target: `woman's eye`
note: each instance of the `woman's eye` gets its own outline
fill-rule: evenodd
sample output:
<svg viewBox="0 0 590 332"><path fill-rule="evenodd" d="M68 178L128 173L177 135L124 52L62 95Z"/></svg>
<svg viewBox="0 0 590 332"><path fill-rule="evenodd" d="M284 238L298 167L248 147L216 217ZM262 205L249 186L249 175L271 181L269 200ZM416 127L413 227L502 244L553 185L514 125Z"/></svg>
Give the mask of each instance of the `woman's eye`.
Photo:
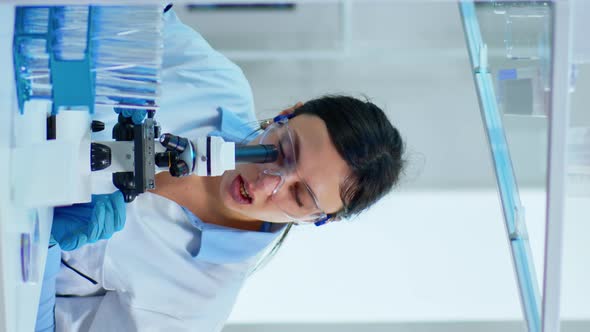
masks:
<svg viewBox="0 0 590 332"><path fill-rule="evenodd" d="M281 165L284 161L285 159L285 155L283 146L282 142L279 142L278 148L279 152L279 158L277 159L277 163Z"/></svg>
<svg viewBox="0 0 590 332"><path fill-rule="evenodd" d="M291 187L291 191L293 198L298 206L301 207L303 207L303 202L302 204L301 198L299 192L299 188L300 186L298 182Z"/></svg>
<svg viewBox="0 0 590 332"><path fill-rule="evenodd" d="M291 145L286 142L285 140L281 140L279 144L280 145L279 149L283 157L286 161L292 161L293 156L292 155L292 150Z"/></svg>

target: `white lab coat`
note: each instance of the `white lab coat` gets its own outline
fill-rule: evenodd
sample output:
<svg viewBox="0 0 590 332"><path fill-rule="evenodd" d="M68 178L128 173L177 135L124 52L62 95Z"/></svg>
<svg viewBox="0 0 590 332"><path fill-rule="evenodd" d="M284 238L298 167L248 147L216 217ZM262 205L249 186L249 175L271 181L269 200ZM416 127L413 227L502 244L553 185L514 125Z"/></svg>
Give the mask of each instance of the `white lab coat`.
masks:
<svg viewBox="0 0 590 332"><path fill-rule="evenodd" d="M222 263L196 259L190 252L199 246L199 232L188 220L187 215L179 205L161 196L145 192L127 206L127 218L125 228L107 241L102 241L62 255L62 259L99 284L94 285L62 265L57 281L57 293L75 297L57 297L55 311L57 331L208 331L220 331L249 270L258 259L256 255L242 261ZM239 68L209 46L201 36L181 23L172 11L165 14L165 48L161 108L155 116L164 131L193 138L219 128L220 107L228 109L245 121L254 121L253 101L249 85ZM100 115L110 129L115 122L115 115L110 113ZM99 134L95 139L110 139L109 132Z"/></svg>
<svg viewBox="0 0 590 332"><path fill-rule="evenodd" d="M93 285L70 269L62 267L58 276L56 290L58 294L87 297L59 297L56 302L56 331L220 331L227 318L240 288L249 270L257 257L233 264L218 264L197 259L190 254L190 247L198 247L198 234L180 206L159 195L147 193L141 195L127 206L127 221L124 229L109 240L86 246L72 252L64 252L62 258L85 275L97 281L99 285Z"/></svg>

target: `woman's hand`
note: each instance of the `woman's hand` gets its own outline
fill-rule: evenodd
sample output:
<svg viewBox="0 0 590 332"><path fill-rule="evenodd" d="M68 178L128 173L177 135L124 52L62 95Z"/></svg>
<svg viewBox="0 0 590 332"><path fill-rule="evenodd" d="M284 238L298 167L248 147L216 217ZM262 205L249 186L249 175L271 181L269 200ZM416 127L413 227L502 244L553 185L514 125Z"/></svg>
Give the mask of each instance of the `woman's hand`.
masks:
<svg viewBox="0 0 590 332"><path fill-rule="evenodd" d="M131 118L132 122L137 125L139 125L143 122L147 115L147 111L144 109L134 110L119 108L114 108L115 113L120 114L127 118Z"/></svg>
<svg viewBox="0 0 590 332"><path fill-rule="evenodd" d="M126 217L126 208L122 193L119 190L111 194L101 195L93 195L91 203L76 204L65 207L58 207L54 209L54 216L51 234L53 240L59 244L62 250L69 251L77 249L88 243L94 243L99 240L110 238L114 233L123 229Z"/></svg>

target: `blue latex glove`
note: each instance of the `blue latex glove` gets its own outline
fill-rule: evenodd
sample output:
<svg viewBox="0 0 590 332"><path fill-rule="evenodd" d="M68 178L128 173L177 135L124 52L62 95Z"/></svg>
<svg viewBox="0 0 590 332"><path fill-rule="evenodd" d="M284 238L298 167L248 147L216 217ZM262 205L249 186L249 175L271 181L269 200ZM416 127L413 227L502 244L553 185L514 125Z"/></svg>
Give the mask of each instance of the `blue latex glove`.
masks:
<svg viewBox="0 0 590 332"><path fill-rule="evenodd" d="M117 114L121 114L122 113L124 117L131 118L134 124L141 124L146 117L147 113L147 110L143 109L132 110L128 109L118 108L114 108L114 110Z"/></svg>
<svg viewBox="0 0 590 332"><path fill-rule="evenodd" d="M113 193L105 195L93 195L91 203L76 204L65 207L58 207L54 209L54 216L51 234L53 239L58 243L62 250L67 251L74 250L88 243L94 243L102 239L109 239L114 233L123 229L126 217L126 208L122 193L119 190Z"/></svg>

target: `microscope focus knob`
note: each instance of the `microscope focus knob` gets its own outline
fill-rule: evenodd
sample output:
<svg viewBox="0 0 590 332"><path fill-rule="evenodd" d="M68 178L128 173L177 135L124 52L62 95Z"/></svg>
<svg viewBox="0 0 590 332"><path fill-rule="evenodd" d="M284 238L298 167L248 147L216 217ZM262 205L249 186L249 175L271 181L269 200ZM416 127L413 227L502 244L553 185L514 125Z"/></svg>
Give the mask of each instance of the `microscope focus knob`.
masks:
<svg viewBox="0 0 590 332"><path fill-rule="evenodd" d="M91 171L98 171L106 168L111 165L111 150L109 146L102 144L93 142L91 145L91 156L90 161L91 167Z"/></svg>
<svg viewBox="0 0 590 332"><path fill-rule="evenodd" d="M158 139L161 135L161 128L154 120L155 125L154 126L154 139Z"/></svg>
<svg viewBox="0 0 590 332"><path fill-rule="evenodd" d="M105 124L102 122L97 120L93 120L91 124L91 128L92 132L99 132L105 129Z"/></svg>

